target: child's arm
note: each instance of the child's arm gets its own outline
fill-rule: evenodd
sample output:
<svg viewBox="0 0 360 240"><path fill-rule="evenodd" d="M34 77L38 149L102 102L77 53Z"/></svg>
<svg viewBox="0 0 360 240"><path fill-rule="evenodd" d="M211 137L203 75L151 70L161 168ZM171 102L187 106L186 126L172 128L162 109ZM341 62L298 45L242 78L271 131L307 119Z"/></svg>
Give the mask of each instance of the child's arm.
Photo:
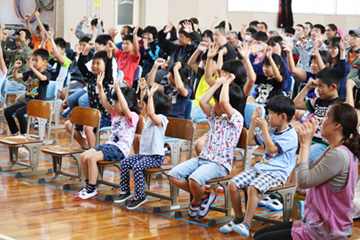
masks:
<svg viewBox="0 0 360 240"><path fill-rule="evenodd" d="M101 24L103 20L102 19L101 17L98 17L97 22L96 33L96 37L104 33L103 29Z"/></svg>
<svg viewBox="0 0 360 240"><path fill-rule="evenodd" d="M132 119L132 114L130 109L129 108L126 100L122 93L122 92L119 86L120 78L119 76L114 82L114 85L108 85L116 91L119 100L118 102L120 106L120 108L122 112L129 121L133 120Z"/></svg>
<svg viewBox="0 0 360 240"><path fill-rule="evenodd" d="M164 62L165 64L165 60L161 58L158 58L154 63L154 64L150 72L148 78L147 83L151 88L154 85L158 85L160 91L164 92L164 87L161 85L156 83L155 80L156 73L160 65L161 66Z"/></svg>
<svg viewBox="0 0 360 240"><path fill-rule="evenodd" d="M108 30L108 34L112 37L112 41L115 42L115 38L118 33L118 32L116 28L111 28Z"/></svg>
<svg viewBox="0 0 360 240"><path fill-rule="evenodd" d="M69 28L67 36L65 40L68 44L69 42L70 44L72 36L74 32L74 29L73 28Z"/></svg>
<svg viewBox="0 0 360 240"><path fill-rule="evenodd" d="M215 82L215 80L212 75L213 71L212 63L213 59L218 53L218 48L213 44L209 46L207 58L205 69L205 74L204 72L206 82L210 85L208 86L213 86Z"/></svg>
<svg viewBox="0 0 360 240"><path fill-rule="evenodd" d="M248 79L245 84L243 88L244 96L248 96L250 93L255 83L256 79L256 75L252 65L249 58L250 52L249 45L248 47L246 43L242 43L238 49L237 49L241 57L246 69Z"/></svg>
<svg viewBox="0 0 360 240"><path fill-rule="evenodd" d="M160 128L162 128L162 120L160 116L156 115L154 108L153 97L154 93L157 91L158 87L157 85L154 85L148 93L147 113L147 114L154 123Z"/></svg>
<svg viewBox="0 0 360 240"><path fill-rule="evenodd" d="M57 46L54 41L54 32L53 28L50 28L48 32L46 32L46 36L48 40L50 40L52 51L52 55L58 60L61 65L64 64L65 60L63 56L60 52Z"/></svg>
<svg viewBox="0 0 360 240"><path fill-rule="evenodd" d="M7 70L3 54L2 48L0 46L0 69L3 75L4 73L5 75L6 70ZM4 39L3 38L3 32L5 28L5 26L6 25L2 24L0 26L0 40Z"/></svg>
<svg viewBox="0 0 360 240"><path fill-rule="evenodd" d="M22 62L19 60L17 60L14 65L13 77L16 79L23 79L23 75L22 73L18 73L18 68L22 66Z"/></svg>
<svg viewBox="0 0 360 240"><path fill-rule="evenodd" d="M87 16L83 16L82 18L76 27L75 32L75 36L79 39L80 39L84 36L85 36L84 32L82 31L82 27L84 23L88 18Z"/></svg>
<svg viewBox="0 0 360 240"><path fill-rule="evenodd" d="M133 52L136 59L139 58L140 54L139 49L139 44L137 36L137 34L139 26L135 26L133 33Z"/></svg>
<svg viewBox="0 0 360 240"><path fill-rule="evenodd" d="M185 87L180 75L179 70L180 70L182 66L180 62L177 62L174 67L173 69L174 71L174 75L175 85L177 90L181 96L186 97L188 96L188 91Z"/></svg>
<svg viewBox="0 0 360 240"><path fill-rule="evenodd" d="M215 92L223 83L226 79L222 77L218 79L217 80L209 90L200 98L199 103L199 104L201 108L207 116L210 116L211 114L212 106L209 102L213 96Z"/></svg>
<svg viewBox="0 0 360 240"><path fill-rule="evenodd" d="M230 74L226 79L226 80L223 84L220 95L219 103L223 110L227 115L231 120L231 118L234 112L234 110L229 101L229 87L230 83L234 81L235 77L234 74Z"/></svg>
<svg viewBox="0 0 360 240"><path fill-rule="evenodd" d="M34 68L32 60L32 58L28 58L27 60L26 58L26 62L29 68L35 75L40 81L45 81L49 80L46 75L44 75L40 72Z"/></svg>
<svg viewBox="0 0 360 240"><path fill-rule="evenodd" d="M275 62L272 57L273 51L271 46L270 45L267 49L267 58L268 58L274 74L274 77L276 81L281 83L283 80L283 78Z"/></svg>
<svg viewBox="0 0 360 240"><path fill-rule="evenodd" d="M325 68L325 65L322 59L318 49L315 45L313 49L313 54L311 55L314 55L316 59L319 70L319 71Z"/></svg>
<svg viewBox="0 0 360 240"><path fill-rule="evenodd" d="M293 44L286 41L282 41L282 43L284 47L284 51L286 51L287 55L287 59L289 71L295 75L296 76L303 80L306 80L306 73L305 71L301 69L296 67L293 57L293 53L292 52L293 48Z"/></svg>
<svg viewBox="0 0 360 240"><path fill-rule="evenodd" d="M44 31L40 33L42 37L41 43L40 44L38 48L41 49L39 48L43 49L46 49L46 42L48 41L46 33L48 32Z"/></svg>
<svg viewBox="0 0 360 240"><path fill-rule="evenodd" d="M198 46L198 48L194 52L190 58L188 62L188 64L193 71L197 73L199 65L196 63L196 61L200 54L201 53L207 50L207 44L205 42L201 42Z"/></svg>
<svg viewBox="0 0 360 240"><path fill-rule="evenodd" d="M40 19L40 13L36 11L35 13L35 17L38 23L40 33L41 32L46 31L46 30Z"/></svg>
<svg viewBox="0 0 360 240"><path fill-rule="evenodd" d="M347 79L346 88L346 100L345 102L353 107L355 107L353 92L353 90L355 86L355 82L351 79Z"/></svg>
<svg viewBox="0 0 360 240"><path fill-rule="evenodd" d="M146 80L143 78L141 78L140 81L140 100L142 109L144 110L147 115L147 110L145 102L143 101L144 95L145 97L147 87Z"/></svg>
<svg viewBox="0 0 360 240"><path fill-rule="evenodd" d="M253 146L257 145L257 144L255 140L255 135L256 119L260 118L262 109L261 108L260 106L256 108L256 111L254 108L253 113L253 114L251 118L251 121L248 133L248 138L247 136L248 144L249 146Z"/></svg>
<svg viewBox="0 0 360 240"><path fill-rule="evenodd" d="M279 150L278 148L272 140L269 133L268 128L268 124L265 118L261 118L259 117L255 119L255 124L259 127L262 132L264 139L265 147L268 151L270 154L274 154L278 152Z"/></svg>
<svg viewBox="0 0 360 240"><path fill-rule="evenodd" d="M33 30L31 25L30 22L31 15L30 14L26 14L25 17L26 27L29 32L30 32L32 40L33 39L37 36L36 35Z"/></svg>
<svg viewBox="0 0 360 240"><path fill-rule="evenodd" d="M105 76L105 73L101 72L103 73L99 73L97 77L97 84L99 91L99 95L100 101L103 106L110 115L112 112L112 107L110 103L108 101L105 93L103 87L103 80Z"/></svg>
<svg viewBox="0 0 360 240"><path fill-rule="evenodd" d="M222 47L218 52L217 67L217 71L221 71L221 70L223 63L223 56L227 54L227 50L226 47Z"/></svg>
<svg viewBox="0 0 360 240"><path fill-rule="evenodd" d="M90 41L85 47L85 48L81 54L78 60L77 64L78 68L83 76L85 80L87 78L85 76L90 73L90 72L86 66L85 64L86 58L86 57L91 49L95 47L95 46L94 42Z"/></svg>
<svg viewBox="0 0 360 240"><path fill-rule="evenodd" d="M216 16L215 15L212 19L212 20L208 28L207 29L213 30L213 29L215 25L217 21L218 23L218 17Z"/></svg>
<svg viewBox="0 0 360 240"><path fill-rule="evenodd" d="M26 43L26 33L24 31L20 31L20 40L21 50L22 48L21 54L23 58L23 59L27 59L31 57L33 52L32 51L28 45Z"/></svg>
<svg viewBox="0 0 360 240"><path fill-rule="evenodd" d="M314 80L312 80L307 83L307 84L295 98L294 101L294 103L296 107L296 109L305 110L307 110L306 101L305 103L304 99L306 96L307 92L311 89L316 87L316 81Z"/></svg>

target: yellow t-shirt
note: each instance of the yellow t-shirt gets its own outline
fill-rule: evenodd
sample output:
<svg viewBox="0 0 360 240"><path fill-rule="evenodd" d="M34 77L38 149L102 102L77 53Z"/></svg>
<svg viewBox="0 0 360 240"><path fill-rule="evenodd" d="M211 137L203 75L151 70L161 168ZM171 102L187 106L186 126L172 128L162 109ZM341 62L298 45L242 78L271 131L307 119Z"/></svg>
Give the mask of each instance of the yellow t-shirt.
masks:
<svg viewBox="0 0 360 240"><path fill-rule="evenodd" d="M195 105L195 106L200 108L199 101L202 96L210 89L210 87L206 81L205 79L205 75L203 75L200 80L199 84L197 88L194 101ZM208 102L213 106L215 105L215 101L214 98L210 98L212 99ZM216 76L212 77L216 80Z"/></svg>

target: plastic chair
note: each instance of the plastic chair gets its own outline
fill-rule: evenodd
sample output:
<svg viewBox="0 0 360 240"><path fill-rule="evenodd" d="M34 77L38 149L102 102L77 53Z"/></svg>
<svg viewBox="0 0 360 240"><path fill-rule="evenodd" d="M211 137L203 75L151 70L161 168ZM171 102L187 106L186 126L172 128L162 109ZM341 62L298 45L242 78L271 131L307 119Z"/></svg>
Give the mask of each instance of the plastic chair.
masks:
<svg viewBox="0 0 360 240"><path fill-rule="evenodd" d="M185 119L192 120L193 117L193 113L195 108L195 104L193 100L189 100L189 102L187 104L185 112Z"/></svg>
<svg viewBox="0 0 360 240"><path fill-rule="evenodd" d="M5 109L6 108L5 95L6 97L7 88L8 80L6 77L1 87L1 94L4 98L3 99L3 104L1 108L0 107L0 111Z"/></svg>
<svg viewBox="0 0 360 240"><path fill-rule="evenodd" d="M139 79L141 78L142 72L143 71L141 66L139 65L135 72L134 77L133 84L134 86L135 81L137 85L136 88L136 93L139 93L140 87L140 85L138 83Z"/></svg>
<svg viewBox="0 0 360 240"><path fill-rule="evenodd" d="M253 114L254 108L256 111L256 107L261 107L261 115L260 117L264 118L265 116L265 109L262 105L254 103L246 103L245 110L245 114L244 112L245 117L245 121L247 129L249 127L251 122L251 118Z"/></svg>
<svg viewBox="0 0 360 240"><path fill-rule="evenodd" d="M285 81L287 81L286 88L284 89L288 96L292 99L295 82L295 80L293 76L292 76Z"/></svg>

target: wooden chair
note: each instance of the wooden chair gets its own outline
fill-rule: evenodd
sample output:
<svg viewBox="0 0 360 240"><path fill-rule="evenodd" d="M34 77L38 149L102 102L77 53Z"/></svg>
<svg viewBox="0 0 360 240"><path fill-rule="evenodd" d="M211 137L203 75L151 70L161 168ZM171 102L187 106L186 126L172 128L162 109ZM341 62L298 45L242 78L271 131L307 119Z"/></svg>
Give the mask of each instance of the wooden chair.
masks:
<svg viewBox="0 0 360 240"><path fill-rule="evenodd" d="M18 172L14 175L17 177L28 176L41 175L51 173L51 169L45 169L39 170L37 169L40 149L44 141L31 138L29 136L30 123L32 118L39 118L46 119L51 121L51 104L47 102L39 100L34 99L29 102L27 106L27 128L26 137L8 137L0 138L0 143L7 145L9 147L9 151L10 161L12 165L8 166L1 166L0 171L15 170L27 168L31 168L31 171L26 171ZM24 147L29 150L30 158L30 164L18 161L18 147ZM48 131L46 136L46 140L49 139L50 132L48 127Z"/></svg>
<svg viewBox="0 0 360 240"><path fill-rule="evenodd" d="M229 193L227 186L227 182L234 176L230 173L225 176L221 178L217 178L210 180L205 184L210 185L221 185L224 190L224 194L225 208L210 206L210 210L212 210L220 212L225 213L225 217L221 217L213 218L208 220L208 226L212 226L232 220L231 212L232 208ZM243 170L249 169L251 160L250 157L250 153L248 150L247 136L247 132L246 128L242 128L241 136L238 142L237 147L238 148L244 149L243 162ZM181 211L175 212L175 217L180 217L184 216L188 214L188 209ZM188 202L186 207L190 206Z"/></svg>
<svg viewBox="0 0 360 240"><path fill-rule="evenodd" d="M102 160L104 161L98 161L97 164L99 169L99 173L97 183L97 185L98 189L100 184L104 185L109 186L113 188L120 188L120 185L117 183L115 183L107 181L104 180L104 171L105 167L111 167L113 166L119 169L120 172L120 162L122 161L108 161ZM142 131L144 126L145 121L143 117L140 114L138 123L137 125L136 134L141 134Z"/></svg>
<svg viewBox="0 0 360 240"><path fill-rule="evenodd" d="M73 140L75 128L75 124L90 126L96 128L96 145L100 144L99 143L99 129L101 117L100 111L96 109L83 107L75 107L72 111L70 116L70 120L72 124L71 133L70 146L44 146L41 151L52 156L53 162L53 168L55 175L54 177L40 178L38 183L52 182L64 180L68 180L74 178L79 178L81 181L73 183L68 183L63 185L63 189L69 189L77 187L81 187L85 186L84 178L81 166L80 155L85 151L79 146L73 146ZM69 173L61 170L63 157L73 157L77 161L78 167L78 174Z"/></svg>

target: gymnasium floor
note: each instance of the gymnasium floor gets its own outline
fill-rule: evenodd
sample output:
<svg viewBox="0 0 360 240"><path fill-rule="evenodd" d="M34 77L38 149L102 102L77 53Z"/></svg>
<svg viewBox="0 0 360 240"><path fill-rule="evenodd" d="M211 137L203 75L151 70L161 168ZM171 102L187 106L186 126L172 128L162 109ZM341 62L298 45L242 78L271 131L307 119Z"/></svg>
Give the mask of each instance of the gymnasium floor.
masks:
<svg viewBox="0 0 360 240"><path fill-rule="evenodd" d="M175 218L173 213L153 214L152 209L156 206L170 204L167 200L143 204L140 208L131 211L126 209L123 204L117 204L103 200L107 193L116 193L117 190L100 191L99 195L96 199L85 201L74 201L78 189L70 190L62 190L62 184L77 181L74 180L42 184L38 183L39 176L20 178L15 178L15 171L0 172L0 197L1 201L0 208L0 239L140 239L248 239L235 233L223 234L218 231L221 225L208 227L207 220L217 216L223 216L224 214L211 211L204 219L200 220L187 217ZM169 193L169 185L167 179L159 180L152 178L151 183L151 188L154 192ZM52 131L51 139L56 139L58 145L69 145L69 136L64 129ZM105 174L106 180L117 182L120 180L119 171L115 168L107 168ZM0 166L9 165L8 147L0 144ZM282 219L282 213L259 208L255 215L262 215L278 219ZM52 163L51 157L40 153L39 168L52 168ZM63 164L64 170L76 173L77 169L76 162L66 157ZM355 225L351 239L360 239L360 221L355 221ZM242 170L242 161L235 161L233 169L234 174ZM180 191L179 202L189 201L188 193ZM218 198L214 204L220 206L224 205L223 194L218 194ZM189 155L185 150L181 155L181 161L185 161ZM268 225L252 227L251 236L258 229ZM20 154L20 158L26 162L29 157L25 154ZM0 129L4 129L7 125L1 121ZM167 157L164 164L170 164L170 158ZM196 135L201 135L202 131L198 130Z"/></svg>

